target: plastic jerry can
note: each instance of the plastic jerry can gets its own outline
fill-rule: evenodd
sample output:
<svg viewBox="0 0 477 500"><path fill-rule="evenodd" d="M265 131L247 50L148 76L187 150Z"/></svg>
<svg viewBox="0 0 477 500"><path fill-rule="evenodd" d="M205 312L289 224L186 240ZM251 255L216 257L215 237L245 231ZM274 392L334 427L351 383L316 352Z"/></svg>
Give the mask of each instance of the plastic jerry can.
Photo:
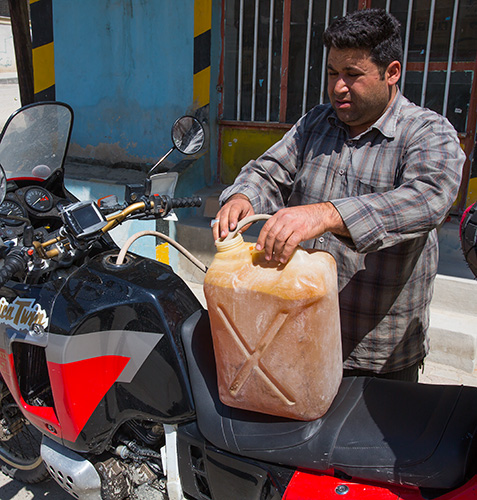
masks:
<svg viewBox="0 0 477 500"><path fill-rule="evenodd" d="M328 409L337 393L342 377L342 357L336 264L328 252L298 248L286 265L265 260L264 252L255 250L255 245L244 242L240 233L229 241L216 241L217 252L204 280L204 292L209 312L217 369L219 396L222 402L228 406L300 420L312 420L321 417Z"/></svg>

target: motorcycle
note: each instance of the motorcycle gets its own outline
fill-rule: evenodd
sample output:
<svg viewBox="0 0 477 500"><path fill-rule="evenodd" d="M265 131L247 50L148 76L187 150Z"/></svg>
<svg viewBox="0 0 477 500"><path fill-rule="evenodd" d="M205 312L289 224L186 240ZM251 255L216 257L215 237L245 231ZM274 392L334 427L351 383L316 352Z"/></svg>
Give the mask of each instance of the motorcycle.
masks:
<svg viewBox="0 0 477 500"><path fill-rule="evenodd" d="M475 203L469 206L464 212L461 218L459 229L459 233L462 252L469 268L473 274L477 277L477 201Z"/></svg>
<svg viewBox="0 0 477 500"><path fill-rule="evenodd" d="M199 205L199 198L173 198L169 173L150 174L143 185L127 185L124 205L111 197L94 202L77 201L64 187L64 163L74 115L68 105L56 102L34 104L21 109L9 119L0 138L0 161L6 174L0 181L0 253L0 456L2 471L23 482L39 482L51 475L73 498L85 499L158 498L208 500L290 500L343 499L465 500L477 497L477 388L427 385L368 378L345 378L328 412L316 421L299 421L226 407L219 399L214 355L207 312L184 282L169 266L128 251L134 235L120 250L107 233L127 220L164 219L176 208ZM173 147L188 155L202 149L205 133L199 121L187 116L172 126ZM173 244L205 272L207 268L179 245ZM148 230L148 233L167 240L168 236Z"/></svg>

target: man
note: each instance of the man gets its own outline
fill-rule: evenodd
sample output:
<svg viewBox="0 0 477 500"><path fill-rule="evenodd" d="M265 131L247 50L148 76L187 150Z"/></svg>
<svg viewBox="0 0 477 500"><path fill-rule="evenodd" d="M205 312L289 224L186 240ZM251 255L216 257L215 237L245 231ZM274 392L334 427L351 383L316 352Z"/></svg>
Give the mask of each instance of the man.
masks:
<svg viewBox="0 0 477 500"><path fill-rule="evenodd" d="M284 137L257 160L249 162L241 171L234 184L223 192L220 199L222 205L212 232L215 238L226 236L242 218L255 213L270 213L275 215L264 224L257 242L257 249L263 249L267 258L286 263L298 244L331 252L337 261L339 281L341 321L345 375L371 375L417 381L419 367L428 350L429 307L438 260L437 226L442 222L457 195L464 158L455 131L446 119L431 111L416 106L403 97L397 86L401 73L402 47L399 22L383 10L372 9L355 12L335 21L324 33L324 43L328 50L328 92L330 104L317 106L298 121Z"/></svg>

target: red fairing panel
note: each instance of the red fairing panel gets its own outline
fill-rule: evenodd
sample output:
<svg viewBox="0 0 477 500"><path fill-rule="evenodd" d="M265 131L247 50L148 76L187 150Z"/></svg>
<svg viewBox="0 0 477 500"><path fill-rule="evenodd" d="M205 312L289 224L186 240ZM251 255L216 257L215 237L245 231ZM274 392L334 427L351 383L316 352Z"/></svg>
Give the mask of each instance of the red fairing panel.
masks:
<svg viewBox="0 0 477 500"><path fill-rule="evenodd" d="M283 500L336 500L340 498L352 500L424 500L418 489L392 486L362 484L343 480L327 475L303 471L297 471L292 478L283 497ZM462 487L439 497L439 500L475 500L477 496L477 476Z"/></svg>
<svg viewBox="0 0 477 500"><path fill-rule="evenodd" d="M29 406L22 397L18 382L13 356L10 352L0 348L0 371L13 397L27 418L38 428L68 441L74 442L105 395L116 382L130 383L138 371L159 341L163 338L163 334L119 330L94 332L76 336L68 336L49 334L48 343L45 349L46 361L55 407ZM42 320L47 325L46 313ZM13 325L16 329L19 325L17 320Z"/></svg>
<svg viewBox="0 0 477 500"><path fill-rule="evenodd" d="M47 362L56 410L63 438L69 441L74 442L100 402L121 374L130 358L110 355L64 364Z"/></svg>
<svg viewBox="0 0 477 500"><path fill-rule="evenodd" d="M37 427L69 441L74 442L99 403L122 373L130 358L116 355L102 356L64 364L47 362L51 385L55 403L55 408L29 405L22 398L15 371L13 355L7 356L4 350L0 350L0 371L13 397L27 418Z"/></svg>

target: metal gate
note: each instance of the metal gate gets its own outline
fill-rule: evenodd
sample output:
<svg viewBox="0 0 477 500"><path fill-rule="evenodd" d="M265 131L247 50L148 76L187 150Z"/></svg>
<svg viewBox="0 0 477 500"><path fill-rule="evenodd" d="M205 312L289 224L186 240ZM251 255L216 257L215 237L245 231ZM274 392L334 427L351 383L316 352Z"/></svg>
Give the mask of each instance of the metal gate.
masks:
<svg viewBox="0 0 477 500"><path fill-rule="evenodd" d="M404 45L403 73L400 84L401 90L411 101L439 112L448 118L457 130L469 159L466 163L460 205L461 210L465 204L469 177L477 177L477 171L471 172L470 154L474 146L477 100L477 87L474 76L477 68L477 0L224 0L223 11L224 31L223 42L222 79L220 83L223 93L219 116L225 126L231 122L251 127L273 126L291 124L316 104L327 102L326 83L326 54L322 42L322 34L333 19L355 10L372 7L385 8L401 22Z"/></svg>

